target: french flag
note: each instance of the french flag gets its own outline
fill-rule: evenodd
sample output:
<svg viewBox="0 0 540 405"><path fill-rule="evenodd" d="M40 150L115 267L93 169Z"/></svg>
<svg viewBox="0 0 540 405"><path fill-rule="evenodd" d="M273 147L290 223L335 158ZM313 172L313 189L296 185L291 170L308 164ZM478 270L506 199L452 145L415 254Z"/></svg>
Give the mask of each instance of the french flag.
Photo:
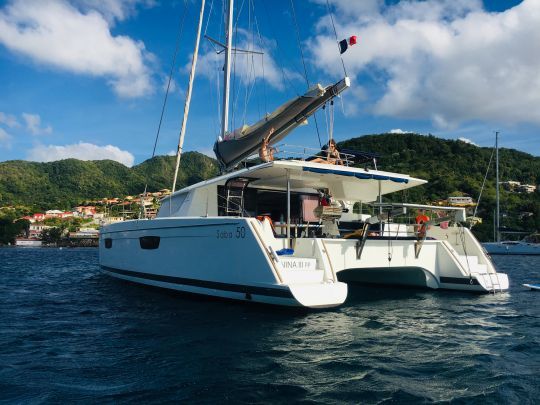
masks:
<svg viewBox="0 0 540 405"><path fill-rule="evenodd" d="M348 47L351 46L355 45L357 42L357 37L353 35L347 39L344 39L339 42L340 54L342 54L347 51Z"/></svg>

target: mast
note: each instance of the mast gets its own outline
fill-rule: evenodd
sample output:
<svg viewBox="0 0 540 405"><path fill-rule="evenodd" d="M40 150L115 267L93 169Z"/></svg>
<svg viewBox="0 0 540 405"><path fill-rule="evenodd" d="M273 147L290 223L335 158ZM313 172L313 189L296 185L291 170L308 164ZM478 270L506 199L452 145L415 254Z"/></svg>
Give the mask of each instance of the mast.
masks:
<svg viewBox="0 0 540 405"><path fill-rule="evenodd" d="M230 64L231 58L232 48L233 10L234 0L229 0L228 11L228 16L226 32L226 50L225 55L224 78L223 108L222 117L222 130L221 135L223 139L228 129L229 101L229 96L230 76L231 68Z"/></svg>
<svg viewBox="0 0 540 405"><path fill-rule="evenodd" d="M499 132L497 131L495 132L496 138L496 215L495 220L496 242L500 242L500 205L499 182L499 159L498 140Z"/></svg>
<svg viewBox="0 0 540 405"><path fill-rule="evenodd" d="M176 164L172 189L171 196L175 191L180 162L184 140L187 123L187 121L190 105L193 83L195 78L196 66L198 55L199 46L205 5L205 0L202 0L200 12L198 29L195 43L195 47L193 55L188 88L184 107L184 111L179 139L178 147L177 149Z"/></svg>

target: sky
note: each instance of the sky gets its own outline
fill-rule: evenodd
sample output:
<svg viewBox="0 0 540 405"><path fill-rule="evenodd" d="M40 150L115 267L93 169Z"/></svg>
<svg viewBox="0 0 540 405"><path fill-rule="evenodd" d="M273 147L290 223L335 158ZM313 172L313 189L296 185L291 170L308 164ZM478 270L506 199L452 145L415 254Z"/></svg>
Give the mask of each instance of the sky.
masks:
<svg viewBox="0 0 540 405"><path fill-rule="evenodd" d="M317 148L327 141L333 122L333 136L339 141L366 134L413 132L460 140L487 147L494 145L494 131L500 131L500 145L540 156L540 0L409 0L405 1L353 0L235 0L235 48L264 53L237 54L232 70L230 128L251 124L316 83L327 85L344 78L343 63L352 85L335 103L333 118L329 108L317 114L318 132L313 118L286 138L286 143ZM151 158L170 73L171 83L155 154L174 154L178 140L200 7L199 0L0 0L0 161L11 160L53 161L72 157L85 160L112 159L130 166ZM198 151L212 156L212 146L220 131L223 54L216 53L221 48L202 38L184 149ZM224 42L223 0L206 0L203 34ZM347 50L340 61L332 19L339 40L355 35L358 43Z"/></svg>

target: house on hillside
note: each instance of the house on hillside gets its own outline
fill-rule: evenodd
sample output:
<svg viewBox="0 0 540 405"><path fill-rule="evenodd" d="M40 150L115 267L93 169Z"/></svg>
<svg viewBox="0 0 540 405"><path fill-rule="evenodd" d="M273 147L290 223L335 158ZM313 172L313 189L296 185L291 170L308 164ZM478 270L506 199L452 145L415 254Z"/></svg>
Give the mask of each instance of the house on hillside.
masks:
<svg viewBox="0 0 540 405"><path fill-rule="evenodd" d="M57 210L47 210L45 214L45 218L60 218L63 213L63 211Z"/></svg>
<svg viewBox="0 0 540 405"><path fill-rule="evenodd" d="M40 239L43 230L51 228L51 226L49 226L38 224L30 224L29 229L29 238L32 239Z"/></svg>
<svg viewBox="0 0 540 405"><path fill-rule="evenodd" d="M96 207L94 206L77 206L76 208L75 206L75 211L80 215L78 216L89 217L93 217L96 213Z"/></svg>
<svg viewBox="0 0 540 405"><path fill-rule="evenodd" d="M466 207L475 206L476 204L470 196L449 196L447 199L448 205L451 206L462 207Z"/></svg>
<svg viewBox="0 0 540 405"><path fill-rule="evenodd" d="M44 220L45 218L45 214L41 213L34 213L33 216L34 221L32 222L40 222Z"/></svg>
<svg viewBox="0 0 540 405"><path fill-rule="evenodd" d="M500 184L505 190L510 191L514 191L522 184L518 181L510 181L512 180L508 181L500 182Z"/></svg>
<svg viewBox="0 0 540 405"><path fill-rule="evenodd" d="M36 221L33 216L24 216L20 219L28 220L31 223L37 222Z"/></svg>
<svg viewBox="0 0 540 405"><path fill-rule="evenodd" d="M517 189L518 192L527 193L534 193L536 190L536 186L527 184L521 184Z"/></svg>

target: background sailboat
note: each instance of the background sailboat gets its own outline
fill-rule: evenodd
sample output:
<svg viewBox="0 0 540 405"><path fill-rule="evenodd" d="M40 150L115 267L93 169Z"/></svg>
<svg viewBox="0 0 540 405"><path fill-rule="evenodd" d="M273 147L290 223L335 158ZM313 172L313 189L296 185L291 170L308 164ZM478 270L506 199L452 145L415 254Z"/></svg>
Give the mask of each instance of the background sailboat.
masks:
<svg viewBox="0 0 540 405"><path fill-rule="evenodd" d="M501 240L501 235L500 216L500 191L499 168L499 149L498 145L499 135L498 131L495 133L496 137L495 152L496 150L496 201L495 228L496 242L491 242L483 243L483 246L489 254L496 255L500 254L513 255L540 255L540 234L533 234L526 237L520 241Z"/></svg>

